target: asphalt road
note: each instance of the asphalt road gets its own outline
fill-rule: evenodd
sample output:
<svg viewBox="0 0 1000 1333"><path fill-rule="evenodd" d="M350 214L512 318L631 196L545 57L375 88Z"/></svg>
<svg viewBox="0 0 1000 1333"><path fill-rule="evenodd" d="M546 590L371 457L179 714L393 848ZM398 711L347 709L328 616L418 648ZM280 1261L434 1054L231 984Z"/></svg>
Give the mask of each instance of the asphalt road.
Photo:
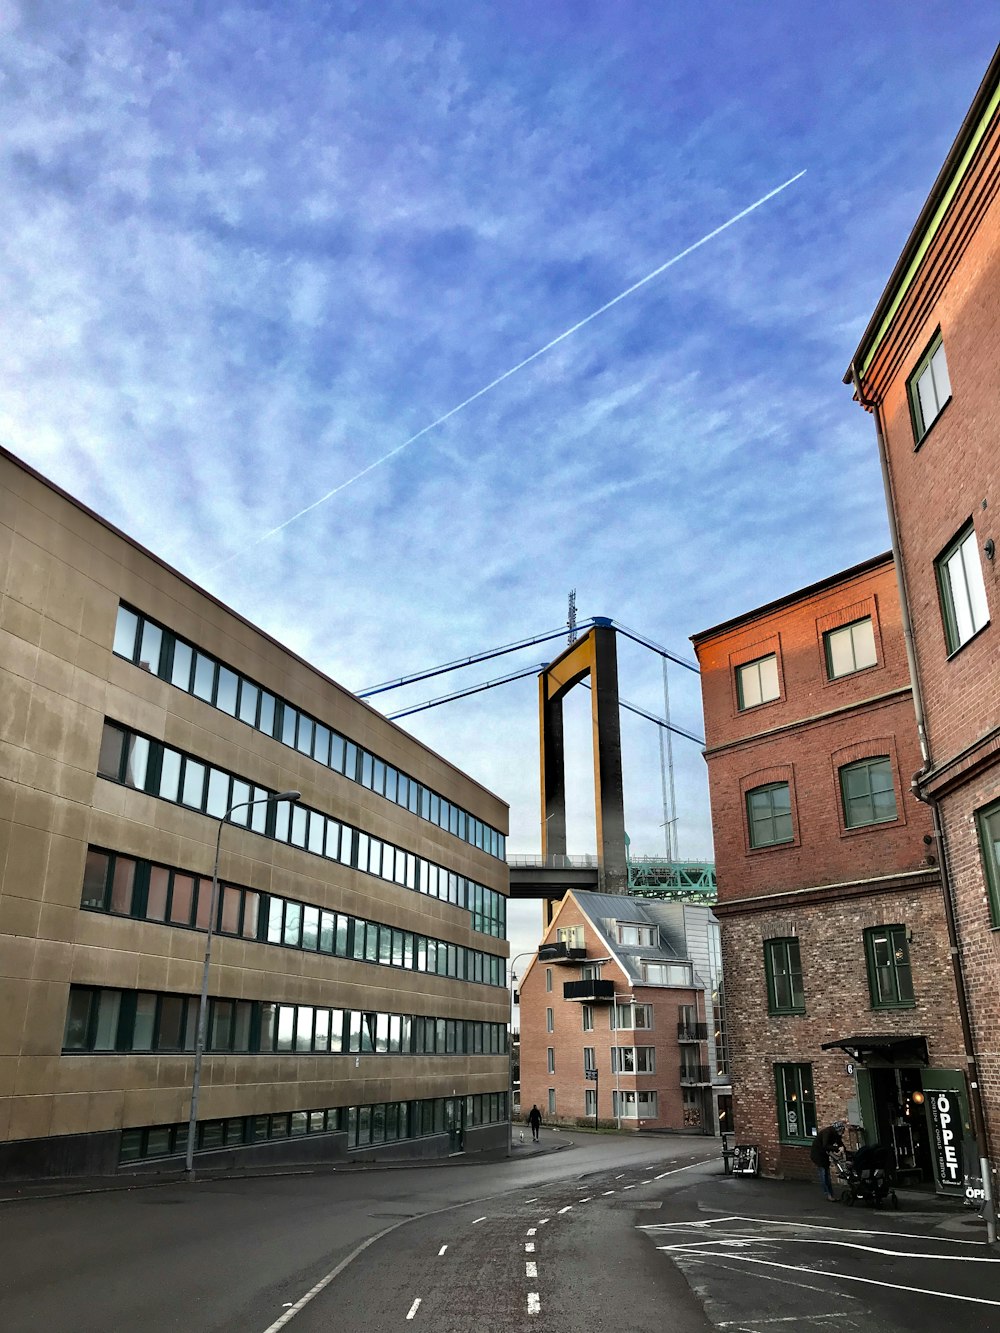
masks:
<svg viewBox="0 0 1000 1333"><path fill-rule="evenodd" d="M516 1151L511 1161L163 1185L131 1191L0 1204L0 1331L9 1333L162 1333L173 1329L205 1333L418 1332L451 1333L577 1333L604 1324L626 1333L782 1332L786 1329L846 1333L897 1333L962 1320L975 1328L1000 1333L1000 1269L971 1218L914 1198L897 1214L827 1205L810 1186L722 1177L717 1147L703 1140L549 1135L547 1144L566 1143L561 1152Z"/></svg>

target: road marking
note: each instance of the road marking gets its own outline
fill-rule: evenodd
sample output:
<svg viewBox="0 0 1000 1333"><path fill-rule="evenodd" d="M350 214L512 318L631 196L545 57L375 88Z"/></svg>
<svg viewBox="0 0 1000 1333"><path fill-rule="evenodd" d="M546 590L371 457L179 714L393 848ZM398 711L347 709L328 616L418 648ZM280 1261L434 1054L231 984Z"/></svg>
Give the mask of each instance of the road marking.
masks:
<svg viewBox="0 0 1000 1333"><path fill-rule="evenodd" d="M528 1314L539 1314L541 1309L540 1302L540 1297L538 1293L527 1293L527 1310Z"/></svg>
<svg viewBox="0 0 1000 1333"><path fill-rule="evenodd" d="M772 1274L761 1274L756 1275L759 1280L771 1282L818 1294L826 1297L830 1295L829 1289L818 1285L797 1282ZM710 1261L707 1256L695 1259L686 1254L683 1259L688 1266L706 1266L721 1269L728 1274L732 1274L734 1270L724 1264L725 1255L716 1255L714 1263ZM845 1292L836 1292L837 1301L844 1302L848 1301L857 1302L862 1299Z"/></svg>
<svg viewBox="0 0 1000 1333"><path fill-rule="evenodd" d="M529 1242L525 1242L524 1248L526 1253L534 1253L536 1248L535 1243L531 1241L527 1241Z"/></svg>
<svg viewBox="0 0 1000 1333"><path fill-rule="evenodd" d="M653 1183L651 1178L649 1179L643 1180L641 1183L644 1185L649 1185L647 1184Z"/></svg>
<svg viewBox="0 0 1000 1333"><path fill-rule="evenodd" d="M524 1202L528 1204L532 1203L538 1200L536 1195L535 1197L527 1199Z"/></svg>
<svg viewBox="0 0 1000 1333"><path fill-rule="evenodd" d="M471 1225L476 1225L487 1218L483 1216L474 1220Z"/></svg>
<svg viewBox="0 0 1000 1333"><path fill-rule="evenodd" d="M537 1234L537 1228L533 1227L527 1230L526 1234L529 1236L533 1236Z"/></svg>
<svg viewBox="0 0 1000 1333"><path fill-rule="evenodd" d="M537 1269L537 1263L534 1261L526 1261L525 1267L526 1273L526 1278L533 1279L537 1279L538 1274Z"/></svg>
<svg viewBox="0 0 1000 1333"><path fill-rule="evenodd" d="M578 1200L578 1204L583 1204L592 1200L592 1196L588 1196Z"/></svg>
<svg viewBox="0 0 1000 1333"><path fill-rule="evenodd" d="M439 1257L444 1255L448 1248L448 1244L443 1244L438 1253Z"/></svg>
<svg viewBox="0 0 1000 1333"><path fill-rule="evenodd" d="M801 1322L802 1316L793 1316L766 1318L754 1317L753 1322L757 1324L768 1324ZM810 1323L820 1320L829 1319L853 1318L853 1312L841 1313L811 1314L807 1317ZM717 1328L726 1328L744 1324L746 1320L735 1320L733 1321L723 1321L717 1324ZM815 1290L815 1288L806 1288L810 1290Z"/></svg>
<svg viewBox="0 0 1000 1333"><path fill-rule="evenodd" d="M627 1185L622 1187L623 1191L627 1190L631 1190L635 1188L637 1186L633 1185Z"/></svg>
<svg viewBox="0 0 1000 1333"><path fill-rule="evenodd" d="M623 1179L625 1173L622 1173L614 1177L616 1179Z"/></svg>
<svg viewBox="0 0 1000 1333"><path fill-rule="evenodd" d="M545 1225L550 1219L547 1217L539 1220L538 1225L539 1226Z"/></svg>
<svg viewBox="0 0 1000 1333"><path fill-rule="evenodd" d="M603 1193L602 1197L606 1197L614 1194L618 1191L611 1189L604 1192Z"/></svg>
<svg viewBox="0 0 1000 1333"><path fill-rule="evenodd" d="M793 1243L829 1246L859 1250L866 1253L887 1257L948 1262L1000 1264L1000 1259L996 1258L961 1255L917 1253L862 1244L855 1242L811 1237L755 1236L744 1235L733 1237L702 1237L697 1240L678 1245L656 1247L668 1251L698 1248L703 1253L708 1252L700 1248L709 1245L717 1245L727 1247L745 1247L753 1245L775 1245Z"/></svg>
<svg viewBox="0 0 1000 1333"><path fill-rule="evenodd" d="M412 1320L415 1316L418 1309L421 1303L421 1298L416 1298L406 1316L406 1320Z"/></svg>
<svg viewBox="0 0 1000 1333"><path fill-rule="evenodd" d="M654 1178L658 1180L662 1179L670 1175L691 1169L696 1166L704 1165L705 1161L694 1162L682 1167L677 1167L659 1174Z"/></svg>
<svg viewBox="0 0 1000 1333"><path fill-rule="evenodd" d="M933 1239L934 1243L942 1244L984 1247L985 1241L939 1236L931 1238L924 1234L882 1230L873 1228L851 1228L795 1221L774 1217L754 1217L739 1215L729 1215L723 1217L670 1223L648 1224L637 1229L682 1232L692 1229L704 1230L728 1223L749 1223L759 1227L784 1227L793 1228L797 1236L804 1230L830 1232L840 1235L856 1235L867 1237L901 1238L923 1240ZM906 1257L907 1251L893 1251L894 1255ZM772 1237L775 1241L781 1237Z"/></svg>
<svg viewBox="0 0 1000 1333"><path fill-rule="evenodd" d="M727 1250L722 1257L718 1251L702 1250L694 1253L716 1258L723 1257L736 1261L815 1275L834 1281L850 1281L899 1291L932 1296L1000 1308L1000 1300L958 1294L881 1281L847 1273L813 1269L798 1265L784 1264L757 1258ZM906 1257L906 1254L898 1253L894 1257Z"/></svg>
<svg viewBox="0 0 1000 1333"><path fill-rule="evenodd" d="M566 1206L558 1210L559 1214L560 1215L564 1214L572 1209L572 1205L566 1205Z"/></svg>

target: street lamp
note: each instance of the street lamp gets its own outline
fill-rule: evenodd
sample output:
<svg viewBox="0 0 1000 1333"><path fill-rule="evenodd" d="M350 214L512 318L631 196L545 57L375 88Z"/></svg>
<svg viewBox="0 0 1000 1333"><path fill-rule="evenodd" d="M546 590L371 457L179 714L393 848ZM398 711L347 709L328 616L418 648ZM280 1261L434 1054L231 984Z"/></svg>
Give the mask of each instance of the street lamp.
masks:
<svg viewBox="0 0 1000 1333"><path fill-rule="evenodd" d="M202 1062L206 1041L209 971L218 900L218 877L222 829L236 809L262 804L275 804L284 800L297 803L302 794L297 791L286 791L265 797L239 802L229 807L218 822L210 906L203 965L190 1104L185 1163L185 1175L188 1182L195 1179L193 1163Z"/></svg>
<svg viewBox="0 0 1000 1333"><path fill-rule="evenodd" d="M508 1158L512 1155L513 1137L513 1112L514 1096L513 1073L513 1021L514 999L516 977L515 966L522 958L535 956L536 950L522 951L510 963L510 1014L508 1048L508 1090L509 1094L508 1115L509 1129L507 1151Z"/></svg>

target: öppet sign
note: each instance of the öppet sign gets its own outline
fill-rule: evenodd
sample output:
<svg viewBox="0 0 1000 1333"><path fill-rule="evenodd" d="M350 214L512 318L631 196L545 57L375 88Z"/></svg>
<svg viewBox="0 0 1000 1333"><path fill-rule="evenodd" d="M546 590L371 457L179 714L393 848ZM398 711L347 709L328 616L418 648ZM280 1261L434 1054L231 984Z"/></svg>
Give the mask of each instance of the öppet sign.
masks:
<svg viewBox="0 0 1000 1333"><path fill-rule="evenodd" d="M961 1146L963 1130L962 1110L958 1093L953 1090L937 1090L925 1089L934 1139L934 1145L939 1182L944 1185L960 1185L963 1179Z"/></svg>

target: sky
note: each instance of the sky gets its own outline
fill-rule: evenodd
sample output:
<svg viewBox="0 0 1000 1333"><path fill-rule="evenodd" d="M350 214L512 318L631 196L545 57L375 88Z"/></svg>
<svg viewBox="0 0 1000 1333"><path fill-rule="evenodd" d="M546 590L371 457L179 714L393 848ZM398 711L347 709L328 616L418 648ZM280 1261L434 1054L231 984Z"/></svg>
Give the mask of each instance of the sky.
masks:
<svg viewBox="0 0 1000 1333"><path fill-rule="evenodd" d="M0 0L0 442L344 686L355 690L561 626L574 587L580 617L609 616L694 661L688 636L889 547L873 426L840 379L988 64L998 38L992 6L960 3L601 2L242 0ZM539 850L537 684L530 678L407 718L401 725L511 803L510 853ZM623 713L626 822L634 853L665 847L658 727ZM698 745L674 740L677 850L684 860L713 856L706 773ZM566 702L570 850L595 851L588 698L579 690ZM374 699L386 713L547 659L558 641ZM625 640L618 645L621 695L663 715L661 659ZM697 675L670 668L671 718L688 732L703 733ZM512 955L538 941L539 905L511 904ZM550 347L553 341L664 264L662 272ZM795 181L714 236L716 230L795 176Z"/></svg>

